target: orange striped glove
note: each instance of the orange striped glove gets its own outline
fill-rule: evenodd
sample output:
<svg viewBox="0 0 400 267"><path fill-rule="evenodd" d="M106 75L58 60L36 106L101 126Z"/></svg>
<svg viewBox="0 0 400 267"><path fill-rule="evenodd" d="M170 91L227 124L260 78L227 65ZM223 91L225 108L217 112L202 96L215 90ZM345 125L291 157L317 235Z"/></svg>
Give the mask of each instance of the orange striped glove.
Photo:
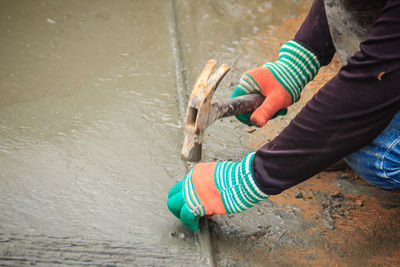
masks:
<svg viewBox="0 0 400 267"><path fill-rule="evenodd" d="M263 67L251 69L246 72L241 76L239 84L234 91L231 97L236 97L241 95L258 93L264 95L266 98L263 104L251 114L243 114L235 116L238 120L250 126L253 125L260 127L264 126L268 120L272 119L279 115L285 115L287 112L286 108L299 99L302 90L306 84L314 78L320 68L320 64L316 55L306 47L293 40L284 44L280 49L278 61L265 63Z"/></svg>

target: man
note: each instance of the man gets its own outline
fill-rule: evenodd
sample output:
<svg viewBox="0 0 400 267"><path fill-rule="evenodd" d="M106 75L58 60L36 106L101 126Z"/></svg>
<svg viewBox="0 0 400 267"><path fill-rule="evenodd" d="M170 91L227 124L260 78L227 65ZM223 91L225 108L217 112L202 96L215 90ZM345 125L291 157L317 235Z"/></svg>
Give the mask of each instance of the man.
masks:
<svg viewBox="0 0 400 267"><path fill-rule="evenodd" d="M360 44L359 51L352 55L336 76L323 86L291 122L275 139L265 145L255 153L247 154L241 162L198 163L185 178L171 189L169 193L168 207L173 214L182 220L185 225L194 230L198 230L198 219L203 215L235 213L243 211L272 194L278 194L290 187L302 182L344 157L351 168L373 184L385 189L400 188L400 15L400 0L388 0L381 12L366 40ZM249 93L260 93L266 96L266 102L250 115L237 116L242 122L263 127L271 117L285 113L285 108L299 99L302 88L317 75L319 67L329 64L335 52L327 21L323 0L316 0L294 39L286 43L281 47L278 61L266 63L262 67L249 70L241 77L239 85L233 93L233 97Z"/></svg>

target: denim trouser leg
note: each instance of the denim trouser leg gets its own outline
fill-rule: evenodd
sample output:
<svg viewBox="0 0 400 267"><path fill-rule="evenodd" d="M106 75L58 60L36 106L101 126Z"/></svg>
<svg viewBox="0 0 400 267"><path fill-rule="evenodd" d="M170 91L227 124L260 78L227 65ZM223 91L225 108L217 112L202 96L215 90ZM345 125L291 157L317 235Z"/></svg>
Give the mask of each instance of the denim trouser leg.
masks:
<svg viewBox="0 0 400 267"><path fill-rule="evenodd" d="M346 157L345 159L347 163L351 168L365 179L375 185L385 189L389 189L400 188L400 111L394 117L391 122L379 136L375 138L372 142L361 149Z"/></svg>

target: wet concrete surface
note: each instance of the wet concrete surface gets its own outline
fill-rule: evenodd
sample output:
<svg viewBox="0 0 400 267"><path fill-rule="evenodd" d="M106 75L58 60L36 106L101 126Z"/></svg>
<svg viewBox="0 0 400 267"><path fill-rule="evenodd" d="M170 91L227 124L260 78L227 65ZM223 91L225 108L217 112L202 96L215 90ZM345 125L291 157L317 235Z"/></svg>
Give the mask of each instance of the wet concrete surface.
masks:
<svg viewBox="0 0 400 267"><path fill-rule="evenodd" d="M55 1L1 1L1 37L0 92L1 96L0 127L0 230L1 236L0 265L38 264L87 265L113 264L160 265L188 264L200 265L195 236L172 217L165 205L168 189L187 172L179 155L182 131L176 104L176 89L172 66L169 26L170 5L168 1L119 1L117 6L108 1L59 2ZM169 236L172 231L185 233L185 240Z"/></svg>
<svg viewBox="0 0 400 267"><path fill-rule="evenodd" d="M399 193L382 191L365 184L351 172L323 173L277 197L273 197L243 214L231 216L215 216L207 221L211 231L211 241L205 223L199 236L187 230L166 208L167 193L170 187L185 175L189 166L179 159L182 140L182 113L192 86L205 62L210 58L232 65L232 69L218 88L215 98L229 97L241 72L270 60L275 60L281 44L292 37L311 4L311 0L297 1L213 1L120 1L116 4L109 1L2 1L0 5L0 55L0 178L0 266L31 265L52 266L56 265L197 266L213 265L207 253L212 253L217 266L340 265L377 264L384 260L389 264L399 265ZM302 100L295 104L286 117L277 118L266 127L254 131L230 118L216 122L206 132L203 149L203 161L232 159L237 160L277 135L307 100L339 67L337 60L328 68L323 69L318 76L304 91ZM365 223L372 213L375 219Z"/></svg>
<svg viewBox="0 0 400 267"><path fill-rule="evenodd" d="M118 1L118 5L107 1L60 2L56 1L4 1L0 2L0 29L3 33L0 39L0 109L0 209L0 265L100 265L104 264L135 265L202 265L201 236L194 235L169 213L165 204L169 188L187 172L187 166L180 159L179 154L182 142L182 128L180 106L185 105L192 84L203 64L211 57L229 64L241 53L241 44L263 27L283 20L272 11L274 5L285 7L284 16L295 16L298 10L276 1L206 1L201 3L194 1ZM236 141L241 139L240 129L227 121L213 127L205 146L205 159L215 158L240 157L249 151ZM176 64L181 64L184 81L183 94L177 92ZM233 87L227 81L221 92L228 96ZM176 62L174 49L180 49L182 62ZM236 81L238 75L232 75L230 81ZM173 46L176 36L179 46Z"/></svg>

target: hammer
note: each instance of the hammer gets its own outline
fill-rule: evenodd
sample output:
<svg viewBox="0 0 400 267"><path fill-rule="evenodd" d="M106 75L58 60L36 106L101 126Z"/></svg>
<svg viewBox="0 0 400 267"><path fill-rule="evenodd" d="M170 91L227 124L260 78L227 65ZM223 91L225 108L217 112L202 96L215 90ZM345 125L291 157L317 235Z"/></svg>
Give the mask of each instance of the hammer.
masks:
<svg viewBox="0 0 400 267"><path fill-rule="evenodd" d="M252 94L226 99L211 102L214 93L220 82L223 78L230 68L227 64L223 64L212 74L217 62L211 59L207 63L203 69L193 88L188 104L184 126L185 134L183 147L181 153L182 159L193 162L201 161L203 136L206 128L218 119L235 115L252 112L263 103L265 97L260 94Z"/></svg>

